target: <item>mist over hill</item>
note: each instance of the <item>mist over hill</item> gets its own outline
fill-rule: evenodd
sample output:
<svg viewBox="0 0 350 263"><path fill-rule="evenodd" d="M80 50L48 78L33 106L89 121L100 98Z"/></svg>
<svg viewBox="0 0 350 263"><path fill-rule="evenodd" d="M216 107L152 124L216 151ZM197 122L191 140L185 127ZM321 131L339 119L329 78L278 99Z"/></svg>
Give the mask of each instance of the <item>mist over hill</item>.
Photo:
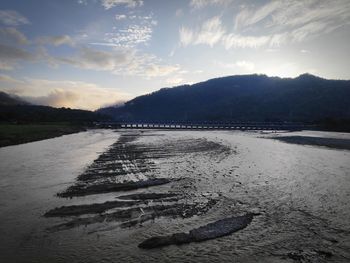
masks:
<svg viewBox="0 0 350 263"><path fill-rule="evenodd" d="M24 105L29 105L29 103L16 96L7 94L7 93L0 91L0 106L7 106Z"/></svg>
<svg viewBox="0 0 350 263"><path fill-rule="evenodd" d="M116 120L134 121L139 120L154 121L167 120L182 121L193 120L220 121L224 120L241 121L300 121L307 122L328 119L350 119L350 80L328 80L308 74L304 74L294 78L269 77L265 75L257 75L240 75L217 78L191 85L185 85L172 88L165 88L147 95L141 96L127 102L122 106L102 108L98 111L109 115Z"/></svg>
<svg viewBox="0 0 350 263"><path fill-rule="evenodd" d="M37 123L46 122L50 123L59 122L84 123L96 121L109 119L109 117L100 113L85 110L65 108L58 108L47 106L36 105L32 105L21 98L13 95L10 95L4 92L0 92L0 123Z"/></svg>

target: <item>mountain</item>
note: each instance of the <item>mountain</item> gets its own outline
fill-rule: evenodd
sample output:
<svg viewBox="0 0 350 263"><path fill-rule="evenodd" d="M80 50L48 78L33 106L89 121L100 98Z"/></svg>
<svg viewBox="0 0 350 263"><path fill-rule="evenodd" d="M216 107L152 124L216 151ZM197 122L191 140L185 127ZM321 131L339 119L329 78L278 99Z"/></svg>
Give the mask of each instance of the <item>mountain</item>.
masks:
<svg viewBox="0 0 350 263"><path fill-rule="evenodd" d="M217 78L191 85L185 85L172 88L164 88L150 94L137 97L121 106L103 108L98 112L110 115L116 120L122 120L131 121L140 120L153 121L172 120L176 121L195 120L217 121L221 120L244 121L299 121L308 122L326 119L350 119L350 80L329 80L308 74L304 74L294 78L269 77L265 75L255 75L240 75Z"/></svg>
<svg viewBox="0 0 350 263"><path fill-rule="evenodd" d="M0 91L0 106L21 105L28 105L30 104L24 101L18 97L14 96L12 96L4 92Z"/></svg>

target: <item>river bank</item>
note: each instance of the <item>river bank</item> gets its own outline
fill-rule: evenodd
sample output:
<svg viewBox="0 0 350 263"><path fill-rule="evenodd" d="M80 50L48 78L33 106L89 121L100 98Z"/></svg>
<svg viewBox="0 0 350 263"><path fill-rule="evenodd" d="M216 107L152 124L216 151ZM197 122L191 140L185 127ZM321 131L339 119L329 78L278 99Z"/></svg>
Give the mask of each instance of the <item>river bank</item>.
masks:
<svg viewBox="0 0 350 263"><path fill-rule="evenodd" d="M75 125L67 123L46 123L44 124L0 124L0 147L3 147L11 145L15 145L52 138L64 135L69 134L80 132L86 130L85 126L79 125Z"/></svg>

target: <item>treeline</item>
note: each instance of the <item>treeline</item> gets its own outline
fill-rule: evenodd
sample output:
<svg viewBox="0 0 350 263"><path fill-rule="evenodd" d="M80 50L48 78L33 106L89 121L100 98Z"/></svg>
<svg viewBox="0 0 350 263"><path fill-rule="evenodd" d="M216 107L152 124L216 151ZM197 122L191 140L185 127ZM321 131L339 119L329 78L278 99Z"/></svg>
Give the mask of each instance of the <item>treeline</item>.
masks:
<svg viewBox="0 0 350 263"><path fill-rule="evenodd" d="M319 128L323 130L345 132L350 132L350 119L343 119L331 118L328 118L320 120L314 122Z"/></svg>
<svg viewBox="0 0 350 263"><path fill-rule="evenodd" d="M110 117L100 113L83 110L72 109L68 108L55 108L46 106L24 105L13 105L9 106L0 106L0 122L5 123L44 123L65 122L77 124L87 124L96 121L102 120L106 120L110 119Z"/></svg>

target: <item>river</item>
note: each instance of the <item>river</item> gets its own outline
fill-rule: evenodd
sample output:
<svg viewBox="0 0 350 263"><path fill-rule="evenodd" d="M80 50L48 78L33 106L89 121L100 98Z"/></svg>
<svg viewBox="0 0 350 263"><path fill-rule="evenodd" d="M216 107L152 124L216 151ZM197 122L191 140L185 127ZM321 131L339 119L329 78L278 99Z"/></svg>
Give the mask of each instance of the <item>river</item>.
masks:
<svg viewBox="0 0 350 263"><path fill-rule="evenodd" d="M216 131L164 131L160 130L134 131L93 130L42 141L0 148L0 262L225 262L350 262L350 150L292 144L272 139L277 135L285 136L294 135L330 138L350 139L349 134L318 132L279 133ZM203 203L214 200L213 205L190 216L156 216L150 220L127 227L120 227L120 222L107 220L72 227L69 223L78 218L103 218L104 214L63 217L44 217L45 213L57 207L107 202L129 193L174 193L182 196L174 203ZM156 177L175 179L170 183L127 191L110 191L87 193L69 198L58 197L56 193L61 193L78 183L76 178L87 170L101 154L111 149L115 153L132 146L131 150L143 154L142 171L139 164L121 155L124 174L113 179L113 183ZM230 216L241 215L248 212L257 214L246 228L227 236L203 242L169 246L147 250L138 248L138 244L150 237L188 231L192 229ZM52 232L53 227L67 223L68 228Z"/></svg>

